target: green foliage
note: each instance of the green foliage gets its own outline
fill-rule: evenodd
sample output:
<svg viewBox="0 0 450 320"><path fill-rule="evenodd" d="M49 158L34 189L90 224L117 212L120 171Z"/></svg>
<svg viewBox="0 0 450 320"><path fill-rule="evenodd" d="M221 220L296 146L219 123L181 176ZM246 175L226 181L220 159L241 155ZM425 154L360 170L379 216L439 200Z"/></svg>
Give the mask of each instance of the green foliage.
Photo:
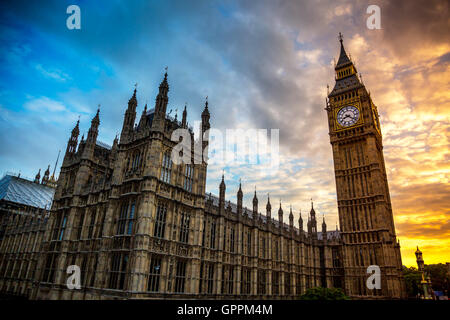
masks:
<svg viewBox="0 0 450 320"><path fill-rule="evenodd" d="M418 293L423 294L423 289L421 285L420 284L421 279L422 281L421 273L414 267L406 268L408 267L403 266L403 273L404 279L406 286L406 291L409 298L417 297Z"/></svg>
<svg viewBox="0 0 450 320"><path fill-rule="evenodd" d="M450 282L450 276L447 271L448 270L446 265L441 263L437 264L435 264L425 265L425 270L426 274L430 276L432 284L432 287L434 291L447 291L448 289L448 285Z"/></svg>
<svg viewBox="0 0 450 320"><path fill-rule="evenodd" d="M440 263L436 264L425 265L425 274L430 276L432 284L432 289L435 291L442 291L446 294L448 294L449 287L450 281L450 276L448 273L447 265ZM407 291L408 297L416 297L418 293L423 294L423 288L420 283L422 279L421 273L414 267L406 268L408 267L403 266L403 273Z"/></svg>
<svg viewBox="0 0 450 320"><path fill-rule="evenodd" d="M301 295L300 298L302 300L349 300L349 299L340 288L329 288L315 287L307 290L305 294Z"/></svg>

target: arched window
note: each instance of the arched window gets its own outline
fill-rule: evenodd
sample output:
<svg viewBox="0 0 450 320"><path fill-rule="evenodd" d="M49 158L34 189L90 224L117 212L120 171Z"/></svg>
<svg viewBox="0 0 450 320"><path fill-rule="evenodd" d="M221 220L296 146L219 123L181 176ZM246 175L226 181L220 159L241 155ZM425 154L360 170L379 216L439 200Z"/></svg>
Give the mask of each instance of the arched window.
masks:
<svg viewBox="0 0 450 320"><path fill-rule="evenodd" d="M194 167L191 165L186 165L185 168L185 174L184 189L190 192L192 192L193 180L194 171Z"/></svg>
<svg viewBox="0 0 450 320"><path fill-rule="evenodd" d="M132 164L132 170L135 170L139 168L141 159L141 154L138 152L134 154Z"/></svg>
<svg viewBox="0 0 450 320"><path fill-rule="evenodd" d="M189 237L190 216L188 213L184 212L183 211L181 215L180 228L180 234L179 241L184 243L188 243Z"/></svg>
<svg viewBox="0 0 450 320"><path fill-rule="evenodd" d="M171 175L172 162L171 157L169 152L165 152L167 153L164 153L163 158L161 171L161 175L160 179L164 182L166 183L170 183Z"/></svg>
<svg viewBox="0 0 450 320"><path fill-rule="evenodd" d="M158 205L157 210L155 225L154 230L154 237L160 238L164 238L165 229L166 221L166 217L167 209L165 205L162 204Z"/></svg>
<svg viewBox="0 0 450 320"><path fill-rule="evenodd" d="M126 202L122 204L120 211L119 219L118 220L117 235L122 235L124 234L131 235L133 230L133 224L135 213L135 201L133 200L130 202Z"/></svg>

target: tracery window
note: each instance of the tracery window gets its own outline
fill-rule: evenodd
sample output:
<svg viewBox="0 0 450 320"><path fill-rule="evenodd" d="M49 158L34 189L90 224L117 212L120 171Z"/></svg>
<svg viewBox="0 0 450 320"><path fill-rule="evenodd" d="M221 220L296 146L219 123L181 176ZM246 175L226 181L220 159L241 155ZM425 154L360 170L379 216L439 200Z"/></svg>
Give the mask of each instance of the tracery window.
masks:
<svg viewBox="0 0 450 320"><path fill-rule="evenodd" d="M109 288L114 289L123 290L125 285L126 274L128 262L129 258L128 253L114 253L112 258L111 265L109 281Z"/></svg>
<svg viewBox="0 0 450 320"><path fill-rule="evenodd" d="M172 162L170 153L169 152L165 152L167 153L164 153L163 158L161 171L161 175L160 179L164 182L166 183L170 183L171 177Z"/></svg>
<svg viewBox="0 0 450 320"><path fill-rule="evenodd" d="M164 238L166 221L167 208L164 204L160 204L159 206L158 204L156 218L154 232L154 237L160 238Z"/></svg>
<svg viewBox="0 0 450 320"><path fill-rule="evenodd" d="M285 275L285 282L284 280L285 286L285 293L286 295L290 295L291 293L291 277L289 272L286 272Z"/></svg>
<svg viewBox="0 0 450 320"><path fill-rule="evenodd" d="M184 189L190 192L192 192L193 182L194 168L193 166L188 164L188 165L185 166L185 174L184 185Z"/></svg>
<svg viewBox="0 0 450 320"><path fill-rule="evenodd" d="M88 229L88 239L92 238L93 233L95 225L96 211L94 210L91 214L90 221Z"/></svg>
<svg viewBox="0 0 450 320"><path fill-rule="evenodd" d="M120 235L125 235L123 234L131 235L133 230L133 225L135 213L135 200L130 200L132 201L122 203L122 205L120 209L120 213L118 221L117 233L115 234Z"/></svg>
<svg viewBox="0 0 450 320"><path fill-rule="evenodd" d="M272 274L272 294L277 295L280 293L279 290L279 272L277 271L273 271Z"/></svg>
<svg viewBox="0 0 450 320"><path fill-rule="evenodd" d="M180 234L179 241L184 243L188 243L189 236L190 216L188 213L184 212L183 211L181 215L180 228Z"/></svg>
<svg viewBox="0 0 450 320"><path fill-rule="evenodd" d="M161 269L161 258L157 256L152 256L151 260L150 261L150 265L148 283L147 291L154 292L158 292L159 290L160 279Z"/></svg>
<svg viewBox="0 0 450 320"><path fill-rule="evenodd" d="M212 294L213 293L214 277L214 264L209 264L208 266L207 283L207 292L208 294Z"/></svg>
<svg viewBox="0 0 450 320"><path fill-rule="evenodd" d="M216 237L216 222L214 219L211 223L210 228L210 247L211 249L215 249Z"/></svg>
<svg viewBox="0 0 450 320"><path fill-rule="evenodd" d="M263 270L258 270L257 274L258 288L258 294L266 294L266 272Z"/></svg>
<svg viewBox="0 0 450 320"><path fill-rule="evenodd" d="M63 240L65 230L67 221L67 214L62 212L60 213L58 213L55 221L53 231L53 235L52 240L56 240L60 241Z"/></svg>
<svg viewBox="0 0 450 320"><path fill-rule="evenodd" d="M230 252L234 253L235 251L235 231L234 227L231 227L230 230Z"/></svg>
<svg viewBox="0 0 450 320"><path fill-rule="evenodd" d="M178 293L184 293L185 286L186 272L186 261L180 259L177 263L177 267L175 279L175 292Z"/></svg>

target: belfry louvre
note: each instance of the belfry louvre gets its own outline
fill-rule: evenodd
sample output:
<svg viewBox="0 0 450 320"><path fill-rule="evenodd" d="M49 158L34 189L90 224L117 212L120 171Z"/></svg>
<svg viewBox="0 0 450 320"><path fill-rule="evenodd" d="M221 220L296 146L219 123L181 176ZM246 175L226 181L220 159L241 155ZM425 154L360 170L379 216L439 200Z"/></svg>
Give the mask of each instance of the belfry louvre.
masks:
<svg viewBox="0 0 450 320"><path fill-rule="evenodd" d="M128 103L120 136L109 146L97 140L100 118L99 110L92 120L87 137L78 143L79 121L75 126L69 139L41 246L32 288L26 295L33 299L141 299L174 298L225 299L233 298L270 299L296 299L310 287L341 287L349 296L357 298L402 298L404 294L399 246L391 220L377 217L377 213L391 219L389 193L381 193L371 187L367 192L377 193L363 195L359 189L349 196L345 176L351 171L340 168L340 146L351 148L355 141L360 144L363 162L359 164L372 173L365 184L376 185L374 179L383 179L384 162L372 155L372 138L381 141L368 110L375 108L364 86L353 72L354 66L346 54L341 40L341 54L336 68L337 80L327 102L331 143L335 160L340 229L329 231L323 219L320 233L313 203L307 218L305 231L301 214L295 227L293 211L289 211L289 221L284 222L282 205L276 205L277 219L273 218L270 198L264 199L265 210L260 209L257 195L255 190L252 210L243 207L241 185L237 191L237 205L225 199L226 181L222 175L218 197L205 193L208 163L178 165L172 162L171 152L176 143L170 139L174 129L183 128L194 134L187 124L187 111L185 107L181 121L166 114L169 87L166 73L160 85L154 108L147 110L146 104L136 124L137 99L135 90ZM348 96L357 101L366 122L338 132L334 125L335 111ZM14 254L14 247L8 246L1 252L0 289L4 292L19 292L20 277L8 270L17 270L17 260L6 258ZM368 289L365 282L367 278L366 269L371 264L379 265L382 273L382 289ZM69 265L78 265L81 271L81 289L68 289L66 282L69 276L66 272ZM210 113L207 100L201 118L201 134L210 129ZM350 81L351 85L342 85L342 81ZM354 140L346 141L351 135ZM354 180L359 176L352 173Z"/></svg>

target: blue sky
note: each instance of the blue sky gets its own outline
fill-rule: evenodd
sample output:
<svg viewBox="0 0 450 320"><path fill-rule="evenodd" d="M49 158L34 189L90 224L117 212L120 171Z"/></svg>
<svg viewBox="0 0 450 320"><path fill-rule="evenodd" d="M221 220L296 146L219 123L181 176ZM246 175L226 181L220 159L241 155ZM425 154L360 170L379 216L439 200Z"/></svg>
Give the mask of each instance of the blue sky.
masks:
<svg viewBox="0 0 450 320"><path fill-rule="evenodd" d="M282 200L286 221L289 205L293 205L296 221L301 208L305 219L312 197L319 216L325 214L330 228L334 228L337 217L333 164L325 109L326 85L334 86L333 60L339 53L338 32L342 32L347 52L351 54L380 111L386 164L399 234L420 231L409 245L413 248L422 234L436 237L436 243L441 243L439 237L448 237L448 226L436 232L436 222L448 211L449 107L449 57L448 2L440 0L396 1L383 0L299 1L268 0L252 1L3 1L0 6L0 173L20 170L23 176L34 177L38 169L53 165L59 150L65 151L70 132L79 116L81 133L87 132L98 105L101 104L99 140L109 144L121 129L125 108L137 81L138 116L146 102L152 108L166 65L169 69L169 109L181 111L187 102L189 123L199 120L206 95L209 100L212 126L221 129L248 128L280 130L280 170L272 175L255 166L230 166L226 168L227 198L234 201L240 177L243 183L244 205L250 206L256 184L262 211L265 207L266 195L270 192L273 209ZM81 30L67 30L66 7L75 3L81 7ZM367 8L371 3L381 6L381 30L366 29ZM207 190L217 194L223 167L209 166ZM411 219L418 212L426 212L414 224ZM429 222L429 233L423 231Z"/></svg>
<svg viewBox="0 0 450 320"><path fill-rule="evenodd" d="M273 120L260 112L268 112L262 101L276 103L283 92L293 88L289 78L279 79L281 83L273 82L271 72L289 62L273 45L284 51L288 40L290 49L311 50L312 43L297 41L298 32L293 27L284 38L279 38L276 32L247 12L246 3L223 1L166 2L112 1L106 3L87 1L72 2L50 1L43 3L16 2L2 5L1 21L2 58L0 62L1 141L0 166L4 171L21 171L23 175L33 177L38 169L54 162L59 149L65 150L68 135L77 118L81 116L81 132L86 132L97 105L101 104L101 127L99 139L109 144L120 129L124 109L137 81L139 109L147 102L151 108L165 67L169 66L170 101L168 110L182 109L186 102L188 106L188 120L192 123L199 118L205 96L209 96L213 126L221 128L251 127L258 128L278 128L284 119ZM66 9L69 4L79 4L81 11L81 30L66 29ZM216 182L222 170L211 168L209 189L214 192ZM236 186L237 174L230 168L226 168L231 180L230 189ZM264 60L274 60L274 66L261 67ZM270 88L273 94L261 97L264 87ZM252 105L252 99L260 99L256 111ZM324 56L321 63L328 63L329 57ZM307 59L295 68L305 67Z"/></svg>

